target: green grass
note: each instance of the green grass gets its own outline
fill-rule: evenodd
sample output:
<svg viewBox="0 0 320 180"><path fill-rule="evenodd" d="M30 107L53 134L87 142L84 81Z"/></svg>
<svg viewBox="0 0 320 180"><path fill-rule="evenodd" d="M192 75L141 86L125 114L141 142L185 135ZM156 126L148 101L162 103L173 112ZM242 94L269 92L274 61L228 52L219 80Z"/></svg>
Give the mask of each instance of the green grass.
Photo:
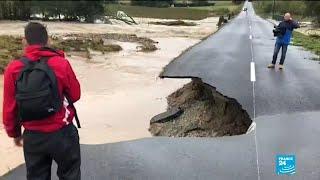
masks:
<svg viewBox="0 0 320 180"><path fill-rule="evenodd" d="M243 5L243 4L238 5L234 4L230 1L217 1L216 5L212 6L188 7L181 7L159 8L154 7L136 6L127 5L113 4L107 4L105 8L107 15L115 15L117 11L123 11L129 15L133 17L159 18L160 19L181 19L200 20L209 17L215 16L226 15L233 12L235 14L239 13Z"/></svg>
<svg viewBox="0 0 320 180"><path fill-rule="evenodd" d="M293 36L292 44L296 46L303 46L304 48L313 52L317 55L320 56L320 36L318 35L309 35L309 36L299 32L294 31ZM320 60L319 56L318 59L316 58L312 60Z"/></svg>
<svg viewBox="0 0 320 180"><path fill-rule="evenodd" d="M230 1L216 1L216 4L213 6L205 6L195 7L191 7L189 8L193 9L208 10L214 12L218 12L222 10L220 9L228 9L229 12L230 10L230 12L238 10L239 7L242 8L243 4L237 5L238 4L234 4Z"/></svg>

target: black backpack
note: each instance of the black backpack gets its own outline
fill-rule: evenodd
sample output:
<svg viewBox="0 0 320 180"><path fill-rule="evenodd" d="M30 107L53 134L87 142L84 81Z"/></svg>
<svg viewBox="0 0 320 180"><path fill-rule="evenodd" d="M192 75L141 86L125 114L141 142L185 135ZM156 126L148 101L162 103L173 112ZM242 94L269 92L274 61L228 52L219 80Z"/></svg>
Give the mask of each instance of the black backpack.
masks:
<svg viewBox="0 0 320 180"><path fill-rule="evenodd" d="M54 114L59 111L63 104L63 100L59 94L57 80L55 75L52 69L48 66L47 62L50 57L42 57L36 61L32 61L25 57L23 57L19 60L24 63L24 67L21 71L15 83L16 87L16 99L18 107L18 114L22 122L30 120L41 120ZM78 118L75 108L75 116L78 127L80 128L80 124ZM69 103L74 108L72 101L66 96Z"/></svg>

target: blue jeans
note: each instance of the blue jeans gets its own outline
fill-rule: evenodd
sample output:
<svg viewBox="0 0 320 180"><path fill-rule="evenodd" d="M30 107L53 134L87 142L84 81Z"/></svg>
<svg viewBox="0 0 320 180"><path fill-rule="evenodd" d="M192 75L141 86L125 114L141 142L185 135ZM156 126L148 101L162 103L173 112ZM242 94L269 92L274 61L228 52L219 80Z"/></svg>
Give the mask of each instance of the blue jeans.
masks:
<svg viewBox="0 0 320 180"><path fill-rule="evenodd" d="M273 57L272 64L276 64L278 54L280 50L281 47L282 51L280 62L280 63L278 64L283 65L285 59L288 46L289 45L277 43L275 45Z"/></svg>

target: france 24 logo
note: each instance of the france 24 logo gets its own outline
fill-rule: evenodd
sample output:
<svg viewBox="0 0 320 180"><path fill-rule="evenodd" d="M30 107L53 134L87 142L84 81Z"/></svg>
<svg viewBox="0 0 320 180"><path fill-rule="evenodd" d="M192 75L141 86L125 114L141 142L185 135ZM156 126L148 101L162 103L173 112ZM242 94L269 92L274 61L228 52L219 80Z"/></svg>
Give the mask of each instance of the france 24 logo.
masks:
<svg viewBox="0 0 320 180"><path fill-rule="evenodd" d="M277 175L281 175L285 174L292 175L296 173L296 162L295 155L277 155L276 158L276 171Z"/></svg>

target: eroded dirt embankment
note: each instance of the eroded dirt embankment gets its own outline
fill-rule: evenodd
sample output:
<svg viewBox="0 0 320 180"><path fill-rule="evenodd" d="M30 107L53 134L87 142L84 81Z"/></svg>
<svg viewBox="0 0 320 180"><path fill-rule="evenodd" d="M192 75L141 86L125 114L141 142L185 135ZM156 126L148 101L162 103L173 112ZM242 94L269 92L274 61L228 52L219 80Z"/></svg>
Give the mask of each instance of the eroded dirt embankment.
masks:
<svg viewBox="0 0 320 180"><path fill-rule="evenodd" d="M246 133L252 121L247 113L235 99L229 98L216 91L216 88L204 83L198 78L193 78L191 82L185 85L167 97L168 107L168 111L165 113L154 117L151 121L149 131L155 136L184 137L214 137L238 135Z"/></svg>

